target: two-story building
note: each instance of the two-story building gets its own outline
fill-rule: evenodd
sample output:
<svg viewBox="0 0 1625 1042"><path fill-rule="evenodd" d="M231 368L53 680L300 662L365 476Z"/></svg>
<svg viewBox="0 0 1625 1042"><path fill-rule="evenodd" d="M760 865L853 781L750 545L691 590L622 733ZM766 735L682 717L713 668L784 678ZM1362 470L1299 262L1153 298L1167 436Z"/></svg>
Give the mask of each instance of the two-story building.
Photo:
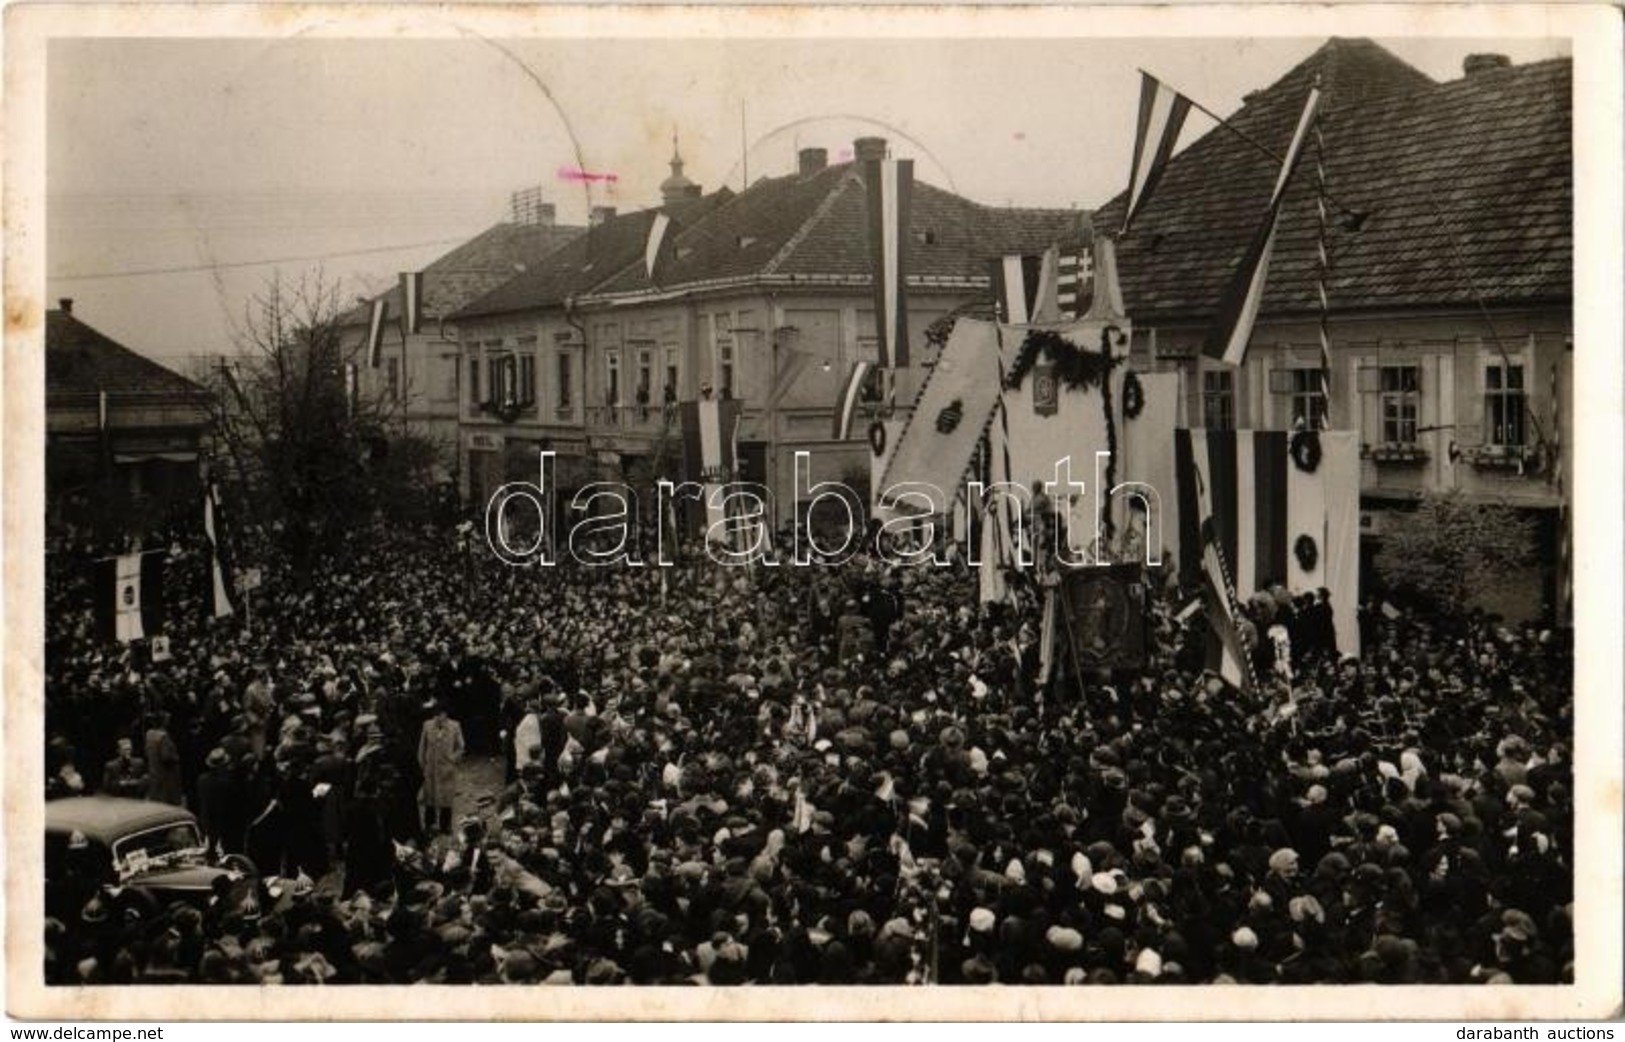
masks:
<svg viewBox="0 0 1625 1042"><path fill-rule="evenodd" d="M565 251L454 315L469 372L485 373L483 390L465 381L466 494L477 501L499 475L535 480L537 447L558 452L560 486L592 476L624 479L669 469L681 450L671 404L710 392L740 401L740 478L768 485L782 514L803 498L794 486L794 454L806 450L813 458L813 480L837 479L862 492L869 481L869 448L860 423L845 442L832 439L832 410L840 383L855 359L878 360L861 160L886 156L885 140L865 137L854 146L858 162L830 165L825 148L803 148L795 173L761 179L739 193L699 194L675 157L660 209L605 218ZM988 264L1001 253L1037 253L1067 235L1087 235L1087 219L1072 211L988 207L918 181L912 195L906 262L911 367L898 374L895 400L906 408L934 357L925 335L929 324L962 304L989 298ZM480 410L490 390L491 360L513 355L524 405L506 415ZM647 233L661 215L670 221L650 271ZM768 408L775 387L784 393Z"/></svg>
<svg viewBox="0 0 1625 1042"><path fill-rule="evenodd" d="M404 429L430 440L441 450L448 473L456 466L461 393L460 349L447 319L454 311L532 268L583 232L582 227L557 224L554 205L541 201L535 189L514 193L509 220L496 224L428 264L421 272L421 316L417 333L404 333L400 321L406 306L403 287L398 284L348 310L341 318L345 357L360 359L356 372L358 394L385 404L387 413L401 419ZM367 366L364 350L373 303L381 298L388 306L379 367Z"/></svg>
<svg viewBox="0 0 1625 1042"><path fill-rule="evenodd" d="M1493 605L1511 614L1531 614L1561 600L1561 517L1571 489L1559 481L1562 446L1572 446L1572 231L1571 64L1567 59L1512 66L1495 54L1470 57L1461 78L1439 84L1368 40L1332 40L1279 81L1247 98L1227 128L1215 127L1171 160L1158 188L1117 245L1125 305L1134 318L1137 364L1183 374L1183 423L1216 428L1285 428L1312 422L1360 432L1363 559L1426 491L1460 489L1468 495L1525 509L1538 520L1540 566L1521 602ZM1280 166L1242 136L1283 153L1316 77L1323 91L1318 121L1322 145L1309 144L1285 200L1259 317L1243 366L1232 368L1202 357L1200 346L1231 273L1256 227ZM1328 192L1326 285L1332 365L1329 397L1320 393L1318 173ZM1122 197L1096 211L1097 225L1114 230L1122 223Z"/></svg>

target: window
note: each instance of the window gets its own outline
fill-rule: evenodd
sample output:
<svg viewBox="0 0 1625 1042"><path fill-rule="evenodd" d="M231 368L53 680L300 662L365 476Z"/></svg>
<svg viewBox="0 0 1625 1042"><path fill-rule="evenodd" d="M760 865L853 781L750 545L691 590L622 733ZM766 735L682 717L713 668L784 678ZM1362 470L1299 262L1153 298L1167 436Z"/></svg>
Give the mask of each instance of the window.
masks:
<svg viewBox="0 0 1625 1042"><path fill-rule="evenodd" d="M506 393L502 368L505 356L500 354L502 343L498 340L484 343L486 362L486 394L500 404Z"/></svg>
<svg viewBox="0 0 1625 1042"><path fill-rule="evenodd" d="M713 325L715 336L717 389L721 398L728 399L733 397L735 388L735 362L734 343L732 335L732 314L721 313L713 315Z"/></svg>
<svg viewBox="0 0 1625 1042"><path fill-rule="evenodd" d="M651 349L645 348L638 351L638 367L636 393L637 401L644 405L648 404L652 397L653 377L653 353Z"/></svg>
<svg viewBox="0 0 1625 1042"><path fill-rule="evenodd" d="M571 356L567 353L560 353L556 356L557 366L557 397L559 411L568 411L572 405L572 387Z"/></svg>
<svg viewBox="0 0 1625 1042"><path fill-rule="evenodd" d="M678 400L679 385L679 368L677 347L665 347L664 352L664 361L665 373L663 399L668 402L674 402Z"/></svg>
<svg viewBox="0 0 1625 1042"><path fill-rule="evenodd" d="M478 355L470 355L468 362L468 377L469 405L477 408L481 402L481 384L480 361Z"/></svg>
<svg viewBox="0 0 1625 1042"><path fill-rule="evenodd" d="M386 361L386 396L390 401L399 400L400 394L400 382L399 359L389 357Z"/></svg>
<svg viewBox="0 0 1625 1042"><path fill-rule="evenodd" d="M518 372L519 388L517 398L520 404L527 406L534 406L536 399L536 373L535 356L531 354L521 354L518 359Z"/></svg>
<svg viewBox="0 0 1625 1042"><path fill-rule="evenodd" d="M1417 441L1419 370L1415 365L1389 365L1381 368L1381 391L1382 443L1389 445L1411 445Z"/></svg>
<svg viewBox="0 0 1625 1042"><path fill-rule="evenodd" d="M606 377L605 404L611 406L618 406L620 402L620 357L618 351L611 351L606 354Z"/></svg>
<svg viewBox="0 0 1625 1042"><path fill-rule="evenodd" d="M720 397L724 399L733 398L735 385L735 361L733 342L729 341L718 345L718 377Z"/></svg>
<svg viewBox="0 0 1625 1042"><path fill-rule="evenodd" d="M1485 368L1485 431L1487 444L1504 447L1522 447L1525 443L1524 367L1520 364L1505 365L1493 364Z"/></svg>
<svg viewBox="0 0 1625 1042"><path fill-rule="evenodd" d="M1296 368L1290 370L1291 422L1295 429L1320 429L1325 426L1326 404L1322 382L1323 372L1318 368Z"/></svg>
<svg viewBox="0 0 1625 1042"><path fill-rule="evenodd" d="M1227 370L1203 371L1202 378L1202 421L1205 428L1213 430L1234 430L1235 424L1234 373Z"/></svg>

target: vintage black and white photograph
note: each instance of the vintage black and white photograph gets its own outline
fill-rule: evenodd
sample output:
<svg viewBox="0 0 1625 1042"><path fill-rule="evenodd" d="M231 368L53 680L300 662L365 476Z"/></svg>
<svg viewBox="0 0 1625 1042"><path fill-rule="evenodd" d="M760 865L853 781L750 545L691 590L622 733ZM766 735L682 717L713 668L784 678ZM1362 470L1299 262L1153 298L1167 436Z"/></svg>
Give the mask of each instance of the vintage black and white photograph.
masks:
<svg viewBox="0 0 1625 1042"><path fill-rule="evenodd" d="M10 732L9 801L27 800L44 832L8 856L39 900L26 969L46 993L176 984L260 986L259 996L346 985L555 986L1077 986L1156 1005L1173 985L1433 985L1504 998L1585 977L1584 915L1587 877L1579 834L1596 807L1575 760L1589 705L1577 696L1577 585L1602 549L1577 537L1578 458L1612 451L1587 433L1588 361L1619 349L1576 333L1576 41L1572 30L1509 21L1507 32L1322 31L1091 36L1086 18L1061 34L783 32L693 35L462 31L447 13L423 35L77 33L43 42L36 330L39 496L20 508L37 528L32 731Z"/></svg>

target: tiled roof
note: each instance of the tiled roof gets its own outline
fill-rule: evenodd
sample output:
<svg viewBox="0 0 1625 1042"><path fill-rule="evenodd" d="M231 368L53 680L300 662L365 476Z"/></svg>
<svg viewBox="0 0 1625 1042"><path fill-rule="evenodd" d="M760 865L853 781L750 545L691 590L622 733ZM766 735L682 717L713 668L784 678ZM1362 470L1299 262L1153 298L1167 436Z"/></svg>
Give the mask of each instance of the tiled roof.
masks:
<svg viewBox="0 0 1625 1042"><path fill-rule="evenodd" d="M1332 40L1275 84L1249 98L1232 120L1233 126L1280 153L1286 149L1313 77L1321 75L1326 186L1341 204L1368 215L1357 231L1341 226L1333 206L1329 239L1335 268L1327 289L1334 309L1472 305L1480 294L1489 305L1565 301L1572 297L1571 63L1565 59L1492 69L1439 85L1368 40ZM1177 156L1116 252L1126 305L1138 321L1211 316L1268 200L1279 167L1229 130L1217 126ZM1264 314L1312 313L1316 308L1316 150L1311 140L1286 196L1262 308ZM1116 230L1125 202L1121 195L1096 212L1100 227Z"/></svg>
<svg viewBox="0 0 1625 1042"><path fill-rule="evenodd" d="M512 312L561 303L567 297L586 293L635 263L641 267L649 231L659 210L654 209L615 215L588 230L522 274L515 275L456 311L453 316L459 319ZM678 225L697 220L734 197L730 190L723 189L702 198L668 208L668 213Z"/></svg>
<svg viewBox="0 0 1625 1042"><path fill-rule="evenodd" d="M504 223L497 224L430 263L423 270L423 313L429 317L448 316L541 261L581 235L585 229L577 226ZM399 283L379 295L387 299L390 317L399 317L403 303ZM359 306L348 311L341 322L345 325L365 325L369 319L369 306Z"/></svg>
<svg viewBox="0 0 1625 1042"><path fill-rule="evenodd" d="M207 394L203 388L185 377L118 343L64 310L48 310L46 314L46 389L48 395L66 393L167 393L184 396Z"/></svg>
<svg viewBox="0 0 1625 1042"><path fill-rule="evenodd" d="M870 274L866 191L854 164L841 164L812 174L763 179L712 213L678 231L652 283L639 263L594 289L595 294L618 295L752 277L805 278L864 278ZM1037 252L1070 233L1088 234L1088 217L1075 211L986 207L923 182L914 183L907 265L910 276L926 278L977 278L985 276L989 259L1008 252Z"/></svg>

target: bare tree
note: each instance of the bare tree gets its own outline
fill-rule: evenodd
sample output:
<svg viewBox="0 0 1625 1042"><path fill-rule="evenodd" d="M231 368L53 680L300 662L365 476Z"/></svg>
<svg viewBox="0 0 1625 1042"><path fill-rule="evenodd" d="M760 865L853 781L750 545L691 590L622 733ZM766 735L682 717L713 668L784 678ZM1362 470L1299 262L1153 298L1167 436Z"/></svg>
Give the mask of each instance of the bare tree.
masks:
<svg viewBox="0 0 1625 1042"><path fill-rule="evenodd" d="M215 393L218 457L245 508L239 516L255 519L269 544L285 553L296 574L305 574L323 553L344 543L347 536L400 504L426 495L426 489L414 487L424 470L394 395L361 391L366 343L344 338L342 288L317 269L291 281L275 275L246 305L244 320L236 335L236 356L216 360L204 377Z"/></svg>

